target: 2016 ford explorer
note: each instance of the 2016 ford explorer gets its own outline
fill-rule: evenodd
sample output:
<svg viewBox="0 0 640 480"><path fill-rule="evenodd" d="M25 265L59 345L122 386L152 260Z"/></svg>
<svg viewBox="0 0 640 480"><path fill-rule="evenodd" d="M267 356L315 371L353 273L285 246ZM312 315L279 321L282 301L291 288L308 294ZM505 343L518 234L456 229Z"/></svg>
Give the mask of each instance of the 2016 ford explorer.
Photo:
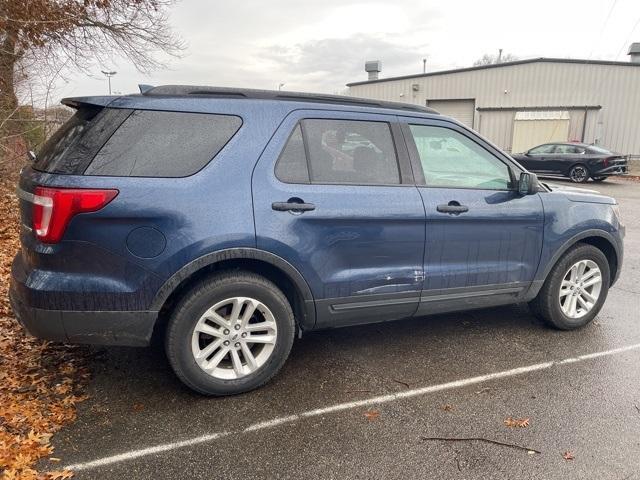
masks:
<svg viewBox="0 0 640 480"><path fill-rule="evenodd" d="M163 335L170 364L184 384L203 394L222 395L247 391L266 383L284 364L297 332L528 301L537 315L559 329L573 329L589 323L601 308L621 269L624 231L615 200L592 192L549 188L490 143L456 121L421 107L341 97L183 86L161 86L131 96L71 98L62 102L76 109L75 116L54 135L21 176L18 190L22 213L22 247L13 264L11 298L18 319L32 335L57 341L119 345L147 345L154 334Z"/></svg>

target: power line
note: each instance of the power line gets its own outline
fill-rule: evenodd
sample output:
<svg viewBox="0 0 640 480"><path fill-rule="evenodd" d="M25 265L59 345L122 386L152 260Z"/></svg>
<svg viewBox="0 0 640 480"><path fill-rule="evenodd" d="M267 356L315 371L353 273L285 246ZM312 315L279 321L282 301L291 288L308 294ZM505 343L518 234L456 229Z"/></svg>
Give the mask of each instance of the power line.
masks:
<svg viewBox="0 0 640 480"><path fill-rule="evenodd" d="M595 51L601 40L607 25L618 0L613 0L607 15L605 19L600 30L597 40L592 48L588 58L591 59Z"/></svg>

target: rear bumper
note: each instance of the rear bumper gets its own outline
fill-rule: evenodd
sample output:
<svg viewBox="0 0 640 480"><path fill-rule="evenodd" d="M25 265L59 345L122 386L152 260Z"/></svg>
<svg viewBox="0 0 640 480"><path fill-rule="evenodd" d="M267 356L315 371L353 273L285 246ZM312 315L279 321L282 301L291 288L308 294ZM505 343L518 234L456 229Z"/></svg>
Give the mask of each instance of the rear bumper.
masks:
<svg viewBox="0 0 640 480"><path fill-rule="evenodd" d="M626 164L622 164L618 165L612 165L592 173L592 176L619 176L628 174L628 168Z"/></svg>
<svg viewBox="0 0 640 480"><path fill-rule="evenodd" d="M31 335L43 339L62 342L107 345L136 346L145 346L149 344L158 314L154 311L73 311L49 310L32 307L21 301L12 285L9 294L11 305L18 321Z"/></svg>

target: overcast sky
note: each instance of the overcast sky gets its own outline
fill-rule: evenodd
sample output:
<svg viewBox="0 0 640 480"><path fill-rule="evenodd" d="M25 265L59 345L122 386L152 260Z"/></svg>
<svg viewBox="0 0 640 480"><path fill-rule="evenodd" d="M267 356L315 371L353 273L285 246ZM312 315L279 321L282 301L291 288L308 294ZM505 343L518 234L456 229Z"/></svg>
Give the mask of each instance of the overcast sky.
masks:
<svg viewBox="0 0 640 480"><path fill-rule="evenodd" d="M168 84L176 83L275 89L282 82L287 90L337 93L344 91L345 83L366 79L364 60L382 60L382 77L387 77L422 72L422 58L427 57L427 71L469 66L485 53L496 54L499 48L520 58L544 56L617 60L627 61L628 43L640 40L640 2L636 0L445 0L354 1L350 0L242 0L228 1L182 0L170 12L171 25L187 44L182 58L169 60L169 68L144 76L122 59L104 67L119 71L112 81L113 91L127 93L137 91L137 83ZM67 82L59 85L58 96L107 94L107 83L97 64L93 78L83 74L67 73Z"/></svg>

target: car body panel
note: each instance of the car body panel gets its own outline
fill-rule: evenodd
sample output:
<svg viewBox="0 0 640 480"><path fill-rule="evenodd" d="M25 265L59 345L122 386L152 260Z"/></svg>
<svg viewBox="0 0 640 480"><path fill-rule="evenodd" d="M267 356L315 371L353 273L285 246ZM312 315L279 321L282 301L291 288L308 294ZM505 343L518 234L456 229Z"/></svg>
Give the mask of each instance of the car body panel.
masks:
<svg viewBox="0 0 640 480"><path fill-rule="evenodd" d="M417 314L481 307L524 299L522 291L535 292L562 251L586 235L599 235L613 243L621 261L623 229L606 198L592 193L564 192L542 187L539 193L522 197L514 191L487 191L456 189L427 189L419 180L396 186L285 184L275 177L273 168L288 135L299 118L342 118L441 122L462 130L511 165L515 175L522 171L509 157L458 122L433 114L363 106L290 101L260 100L177 95L135 95L123 97L83 97L75 102L121 108L239 115L244 122L236 134L211 162L192 176L176 178L115 177L51 174L24 168L18 189L31 194L36 186L118 189L118 196L100 211L73 216L61 243L51 245L39 242L31 230L31 204L20 200L22 215L21 248L12 267L11 297L19 319L32 332L44 338L91 343L140 345L148 343L159 313L173 293L200 270L223 261L250 260L264 262L283 272L299 290L303 304L299 324L303 330L401 318ZM300 215L273 211L270 204L293 197L316 203L317 209ZM434 215L433 206L455 198L472 206L467 217L449 218ZM142 237L157 254L134 253L128 239L140 228L149 235ZM398 156L407 155L406 146L394 129ZM404 180L413 175L401 165Z"/></svg>
<svg viewBox="0 0 640 480"><path fill-rule="evenodd" d="M595 151L591 145L576 143L559 143L536 146L527 152L511 155L517 162L529 171L543 175L556 175L568 177L571 170L575 165L582 165L587 168L591 177L603 177L617 175L623 175L627 173L627 159L622 155L612 152L607 153ZM547 145L554 145L554 151L547 153L537 153L532 152ZM558 152L562 148L573 148L583 153L570 153Z"/></svg>
<svg viewBox="0 0 640 480"><path fill-rule="evenodd" d="M314 118L395 122L396 116L331 111L297 110L289 115L265 150L253 174L253 193L256 228L256 242L259 249L277 254L298 269L307 280L317 302L324 301L317 309L318 326L335 326L352 323L354 306L339 308L341 303L354 303L362 308L361 317L366 318L379 310L380 295L396 301L394 309L398 316L408 316L416 309L423 280L422 261L424 249L424 209L418 191L413 184L388 186L374 185L291 184L281 182L274 174L275 163L290 134L301 119ZM291 197L315 204L315 210L299 214L272 210L272 202L287 202Z"/></svg>

